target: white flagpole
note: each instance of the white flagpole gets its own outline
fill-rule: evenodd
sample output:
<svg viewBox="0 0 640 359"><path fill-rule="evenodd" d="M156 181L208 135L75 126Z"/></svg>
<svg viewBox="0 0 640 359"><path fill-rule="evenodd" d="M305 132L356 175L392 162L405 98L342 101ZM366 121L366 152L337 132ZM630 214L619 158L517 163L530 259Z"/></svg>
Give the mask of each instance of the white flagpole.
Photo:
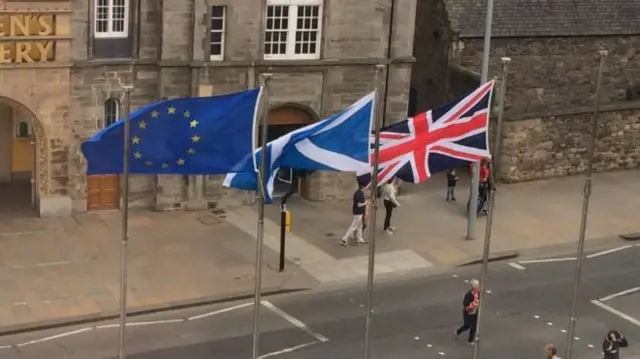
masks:
<svg viewBox="0 0 640 359"><path fill-rule="evenodd" d="M363 359L369 359L370 343L370 339L371 335L370 328L372 316L372 296L374 280L375 249L376 237L377 197L379 157L380 131L382 120L384 116L382 112L384 98L380 95L381 79L381 75L387 65L376 65L375 81L376 85L375 102L375 110L374 114L375 122L374 157L371 180L371 207L369 235L369 256L368 260L367 295L366 312L365 329L364 348Z"/></svg>
<svg viewBox="0 0 640 359"><path fill-rule="evenodd" d="M582 261L584 253L584 246L592 184L593 163L594 159L596 143L598 120L600 109L600 102L603 74L605 61L608 54L607 50L598 50L600 61L597 82L595 101L595 105L592 117L590 137L590 144L588 150L587 168L584 189L584 195L580 228L574 278L574 285L569 327L567 331L567 339L565 358L572 359L572 353L573 335L575 328L577 305L580 287L580 282L582 267Z"/></svg>
<svg viewBox="0 0 640 359"><path fill-rule="evenodd" d="M480 294L479 298L475 339L475 344L472 358L476 359L479 357L480 343L481 320L483 311L483 304L485 301L485 293L484 291L488 268L488 262L490 250L490 245L496 196L495 193L495 186L497 186L497 182L493 180L493 187L489 195L490 197L486 227L485 232L483 258L481 272L480 286L479 288ZM511 59L503 56L502 60L502 77L499 102L498 123L496 131L496 139L493 154L494 161L499 161L501 149L501 145L503 130L502 128L508 69Z"/></svg>
<svg viewBox="0 0 640 359"><path fill-rule="evenodd" d="M126 355L125 348L125 339L127 300L127 282L128 277L127 268L127 249L129 233L128 223L129 195L130 153L130 125L131 103L131 94L134 86L126 85L122 87L125 94L125 109L123 118L124 124L124 136L123 171L121 189L122 187L121 216L121 246L120 291L120 308L119 331L118 345L119 349L119 359L125 359Z"/></svg>
<svg viewBox="0 0 640 359"><path fill-rule="evenodd" d="M479 162L473 162L472 165L471 184L468 211L467 240L474 240L476 237L477 207L477 203L479 180ZM483 57L480 83L483 84L487 82L488 78L490 54L490 44L491 40L493 16L494 0L487 0L487 6L485 22L484 40Z"/></svg>
<svg viewBox="0 0 640 359"><path fill-rule="evenodd" d="M267 155L266 157L268 127L269 105L268 101L269 95L269 82L273 74L262 74L263 88L262 97L263 109L261 125L262 141L261 162L258 175L259 201L258 229L257 236L255 266L255 281L254 304L253 331L253 346L252 359L259 359L259 339L260 335L259 326L261 299L262 268L263 260L264 224L266 189L264 183L265 170L267 165Z"/></svg>

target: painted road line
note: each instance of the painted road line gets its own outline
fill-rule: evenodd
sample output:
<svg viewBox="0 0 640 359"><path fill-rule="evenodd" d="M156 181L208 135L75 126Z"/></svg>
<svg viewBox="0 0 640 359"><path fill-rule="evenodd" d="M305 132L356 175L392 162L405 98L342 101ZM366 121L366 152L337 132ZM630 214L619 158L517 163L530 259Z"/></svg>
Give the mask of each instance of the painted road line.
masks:
<svg viewBox="0 0 640 359"><path fill-rule="evenodd" d="M563 258L553 258L543 259L531 260L521 261L517 262L520 264L524 264L545 263L554 262L571 261L575 261L577 257L565 257Z"/></svg>
<svg viewBox="0 0 640 359"><path fill-rule="evenodd" d="M634 287L636 288L632 288L613 294L599 299L599 301L603 302L606 301L622 296L630 294L635 292L640 291L640 287Z"/></svg>
<svg viewBox="0 0 640 359"><path fill-rule="evenodd" d="M69 336L78 334L86 332L93 330L94 329L90 327L88 328L84 328L73 331L63 333L43 338L30 341L18 344L15 346L20 347L38 343L45 342L51 340Z"/></svg>
<svg viewBox="0 0 640 359"><path fill-rule="evenodd" d="M270 302L265 300L266 301L262 301L262 304L277 315L281 317L300 329L311 335L323 343L329 341L329 339L322 335L313 331L305 324L296 318L290 315L278 308Z"/></svg>
<svg viewBox="0 0 640 359"><path fill-rule="evenodd" d="M186 320L182 319L171 319L169 320L148 321L140 322L130 322L126 323L126 327L132 326L130 327L137 326L145 326L150 325L165 324L183 322ZM114 323L116 324L111 324L96 326L96 329L105 329L116 328L120 327L120 323Z"/></svg>
<svg viewBox="0 0 640 359"><path fill-rule="evenodd" d="M225 308L211 312L199 315L193 316L186 319L190 321L200 319L231 311L239 309L253 305L253 303L249 302L250 303L246 303L230 307Z"/></svg>
<svg viewBox="0 0 640 359"><path fill-rule="evenodd" d="M617 252L623 250L628 249L633 247L633 245L626 245L620 247L614 248L600 252L591 254L586 256L586 258L593 258L606 255Z"/></svg>
<svg viewBox="0 0 640 359"><path fill-rule="evenodd" d="M597 300L591 300L591 304L592 303L601 308L613 314L618 316L623 319L628 321L638 326L640 326L640 321L616 309L601 302Z"/></svg>
<svg viewBox="0 0 640 359"><path fill-rule="evenodd" d="M523 266L515 262L511 262L509 263L508 264L508 265L516 269L520 270L524 270L527 269Z"/></svg>
<svg viewBox="0 0 640 359"><path fill-rule="evenodd" d="M0 346L0 350L5 349L10 349L13 347L9 346Z"/></svg>
<svg viewBox="0 0 640 359"><path fill-rule="evenodd" d="M318 343L317 341L313 341L315 342L311 342L299 345L281 350L265 354L258 357L258 359L262 359L279 355L287 353L290 353L295 351Z"/></svg>

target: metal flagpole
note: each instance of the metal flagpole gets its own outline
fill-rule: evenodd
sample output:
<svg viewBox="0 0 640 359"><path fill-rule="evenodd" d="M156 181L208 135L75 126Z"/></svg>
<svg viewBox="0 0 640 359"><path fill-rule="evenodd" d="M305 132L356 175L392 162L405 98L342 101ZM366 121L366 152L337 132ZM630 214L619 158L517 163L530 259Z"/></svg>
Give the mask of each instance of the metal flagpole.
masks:
<svg viewBox="0 0 640 359"><path fill-rule="evenodd" d="M483 307L485 291L484 291L488 268L488 263L490 248L495 201L495 190L496 182L494 181L492 190L489 195L490 197L486 227L485 232L483 257L480 281L480 294L478 306L476 334L475 335L475 344L472 358L476 359L479 357L480 343L481 318L483 311ZM502 78L500 92L499 105L498 120L496 132L496 138L493 156L494 160L499 160L503 130L502 128L508 69L511 59L503 56L502 60Z"/></svg>
<svg viewBox="0 0 640 359"><path fill-rule="evenodd" d="M476 233L477 211L475 210L478 196L479 176L479 162L472 162L472 171L470 185L470 193L468 210L467 239L473 241L476 237ZM492 30L494 0L487 0L487 7L485 21L485 23L483 57L480 83L483 84L488 81L488 77L490 54L490 45Z"/></svg>
<svg viewBox="0 0 640 359"><path fill-rule="evenodd" d="M257 236L255 266L255 282L254 305L253 330L253 350L252 359L258 359L259 355L259 323L261 300L261 293L262 271L263 257L264 227L265 203L266 190L264 184L265 171L267 164L267 158L266 154L267 146L267 138L269 107L268 100L269 84L272 74L262 74L263 85L262 95L263 109L261 125L262 142L261 161L258 177L259 199L258 232Z"/></svg>
<svg viewBox="0 0 640 359"><path fill-rule="evenodd" d="M608 53L606 50L598 50L600 61L597 82L594 111L592 117L590 137L590 144L588 150L588 159L585 182L583 192L584 194L578 244L578 253L576 257L576 261L574 279L574 285L569 327L567 331L567 339L565 358L572 359L572 352L573 336L575 328L577 305L580 286L580 282L585 239L590 197L591 196L593 165L596 142L596 138L600 106L600 102L602 82L605 60Z"/></svg>
<svg viewBox="0 0 640 359"><path fill-rule="evenodd" d="M123 118L124 124L124 143L122 186L121 219L122 223L121 236L121 253L120 286L120 312L118 345L119 349L119 359L125 359L125 339L127 298L127 281L128 277L127 270L127 251L129 232L128 220L129 198L129 183L130 161L130 127L131 99L131 94L134 86L126 85L122 87L125 94L125 109Z"/></svg>
<svg viewBox="0 0 640 359"><path fill-rule="evenodd" d="M375 118L375 125L374 156L371 180L371 207L369 235L369 247L368 270L366 294L367 295L365 327L364 350L363 359L369 359L370 341L371 333L370 329L372 316L372 297L374 278L375 250L376 236L377 201L378 173L379 155L380 131L382 120L384 116L382 103L384 99L380 94L380 87L381 75L387 65L376 65L375 81L376 85L375 102L375 110L374 114Z"/></svg>

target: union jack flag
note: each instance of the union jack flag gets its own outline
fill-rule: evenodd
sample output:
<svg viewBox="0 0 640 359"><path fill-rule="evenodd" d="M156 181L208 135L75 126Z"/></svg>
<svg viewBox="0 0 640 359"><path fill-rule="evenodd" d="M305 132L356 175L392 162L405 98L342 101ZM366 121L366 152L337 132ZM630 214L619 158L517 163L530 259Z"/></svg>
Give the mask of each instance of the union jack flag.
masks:
<svg viewBox="0 0 640 359"><path fill-rule="evenodd" d="M425 181L434 174L446 170L466 165L489 157L488 134L489 116L494 80L483 85L465 97L441 106L435 109L381 129L380 138L378 184L382 184L395 177L407 182L420 183ZM370 171L358 173L359 182L370 183ZM370 162L374 163L373 149Z"/></svg>

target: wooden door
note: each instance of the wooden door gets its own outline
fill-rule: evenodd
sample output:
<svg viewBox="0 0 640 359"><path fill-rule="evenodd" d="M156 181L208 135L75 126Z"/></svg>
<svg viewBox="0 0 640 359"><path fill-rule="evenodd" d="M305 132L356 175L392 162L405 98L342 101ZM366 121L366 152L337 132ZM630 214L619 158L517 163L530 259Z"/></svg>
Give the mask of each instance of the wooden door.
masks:
<svg viewBox="0 0 640 359"><path fill-rule="evenodd" d="M114 209L119 208L119 179L118 175L98 175L94 176L88 176L87 183L87 210L97 210Z"/></svg>

